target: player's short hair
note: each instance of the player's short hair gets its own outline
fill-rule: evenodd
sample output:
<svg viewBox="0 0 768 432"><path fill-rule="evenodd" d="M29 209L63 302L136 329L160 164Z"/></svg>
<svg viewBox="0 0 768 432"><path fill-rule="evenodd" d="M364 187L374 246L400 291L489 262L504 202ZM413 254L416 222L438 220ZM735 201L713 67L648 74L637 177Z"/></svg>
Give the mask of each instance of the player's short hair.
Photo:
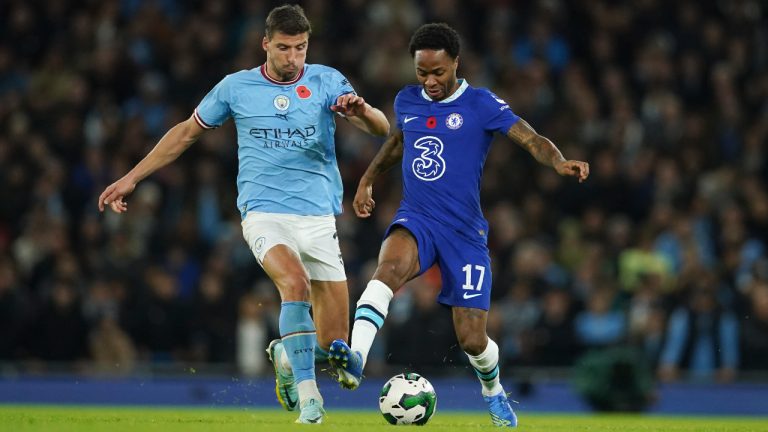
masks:
<svg viewBox="0 0 768 432"><path fill-rule="evenodd" d="M413 35L410 41L409 48L412 58L416 51L424 49L439 50L445 50L448 55L454 59L458 57L460 49L460 39L458 33L452 28L444 23L431 23L420 26Z"/></svg>
<svg viewBox="0 0 768 432"><path fill-rule="evenodd" d="M285 4L271 10L267 17L266 21L265 30L267 38L271 39L276 32L280 32L292 36L298 35L306 32L311 34L311 25L302 7L298 5L291 5Z"/></svg>

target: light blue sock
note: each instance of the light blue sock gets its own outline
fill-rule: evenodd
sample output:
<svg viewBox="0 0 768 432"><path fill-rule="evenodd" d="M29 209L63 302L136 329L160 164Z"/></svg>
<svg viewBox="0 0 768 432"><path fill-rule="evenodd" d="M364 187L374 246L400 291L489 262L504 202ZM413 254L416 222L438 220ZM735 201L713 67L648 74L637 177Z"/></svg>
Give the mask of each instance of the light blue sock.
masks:
<svg viewBox="0 0 768 432"><path fill-rule="evenodd" d="M327 363L329 357L329 353L319 345L315 337L315 344L314 359L316 364L321 363ZM287 360L287 352L285 349L282 354L286 357L281 357L280 362L281 360L285 366L290 368L290 364L286 365L285 362L290 360Z"/></svg>
<svg viewBox="0 0 768 432"><path fill-rule="evenodd" d="M294 374L296 384L306 380L315 380L315 370L314 366L315 356L316 334L314 324L310 316L310 302L282 302L279 320L279 328L284 347L290 364Z"/></svg>

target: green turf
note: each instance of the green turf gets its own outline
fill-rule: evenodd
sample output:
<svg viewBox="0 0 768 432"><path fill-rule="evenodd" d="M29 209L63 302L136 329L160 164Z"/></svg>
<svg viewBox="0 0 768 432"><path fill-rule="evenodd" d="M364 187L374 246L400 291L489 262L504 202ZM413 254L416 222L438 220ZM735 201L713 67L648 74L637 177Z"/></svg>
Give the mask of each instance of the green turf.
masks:
<svg viewBox="0 0 768 432"><path fill-rule="evenodd" d="M250 409L140 408L23 406L5 405L0 407L0 431L40 431L75 432L98 431L119 432L123 431L202 432L249 431L283 431L304 429L354 432L411 430L456 431L494 430L486 413L468 413L438 412L426 426L389 426L377 411L331 411L322 425L297 425L293 423L298 414L275 410ZM564 415L522 414L519 431L620 431L624 432L643 431L768 431L768 418L720 417L674 417L619 415Z"/></svg>

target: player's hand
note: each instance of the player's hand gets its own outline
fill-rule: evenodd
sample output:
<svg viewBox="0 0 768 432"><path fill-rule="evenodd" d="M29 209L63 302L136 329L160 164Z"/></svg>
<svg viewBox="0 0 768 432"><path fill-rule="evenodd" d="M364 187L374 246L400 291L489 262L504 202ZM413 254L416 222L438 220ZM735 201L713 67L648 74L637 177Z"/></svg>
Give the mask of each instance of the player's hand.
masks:
<svg viewBox="0 0 768 432"><path fill-rule="evenodd" d="M103 212L106 206L109 206L114 212L119 213L127 211L127 204L123 199L132 192L136 188L136 183L125 177L122 178L106 188L99 197L98 206L99 210Z"/></svg>
<svg viewBox="0 0 768 432"><path fill-rule="evenodd" d="M375 202L372 198L372 186L360 184L355 195L353 202L353 207L357 216L361 218L367 218L371 215L373 210L375 207Z"/></svg>
<svg viewBox="0 0 768 432"><path fill-rule="evenodd" d="M589 164L585 162L573 160L567 160L555 164L554 167L558 174L562 176L570 176L577 177L580 183L585 181L589 175Z"/></svg>
<svg viewBox="0 0 768 432"><path fill-rule="evenodd" d="M369 107L363 98L352 93L348 93L338 97L336 104L330 107L332 111L336 112L348 117L363 116L367 111Z"/></svg>

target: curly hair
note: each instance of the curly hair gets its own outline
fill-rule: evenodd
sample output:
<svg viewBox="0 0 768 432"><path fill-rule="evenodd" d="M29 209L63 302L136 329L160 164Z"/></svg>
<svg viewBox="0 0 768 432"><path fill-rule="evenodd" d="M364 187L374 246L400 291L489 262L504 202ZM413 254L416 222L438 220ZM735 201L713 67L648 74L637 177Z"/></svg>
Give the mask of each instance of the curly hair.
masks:
<svg viewBox="0 0 768 432"><path fill-rule="evenodd" d="M415 54L415 51L424 49L439 50L444 50L450 57L454 59L459 55L460 47L460 39L458 33L452 28L444 23L429 23L421 26L413 35L410 41L409 48L412 58Z"/></svg>
<svg viewBox="0 0 768 432"><path fill-rule="evenodd" d="M286 4L272 9L268 15L266 21L265 31L268 39L271 39L275 32L280 32L292 36L298 35L302 33L311 33L311 25L302 7L298 5L290 5Z"/></svg>

